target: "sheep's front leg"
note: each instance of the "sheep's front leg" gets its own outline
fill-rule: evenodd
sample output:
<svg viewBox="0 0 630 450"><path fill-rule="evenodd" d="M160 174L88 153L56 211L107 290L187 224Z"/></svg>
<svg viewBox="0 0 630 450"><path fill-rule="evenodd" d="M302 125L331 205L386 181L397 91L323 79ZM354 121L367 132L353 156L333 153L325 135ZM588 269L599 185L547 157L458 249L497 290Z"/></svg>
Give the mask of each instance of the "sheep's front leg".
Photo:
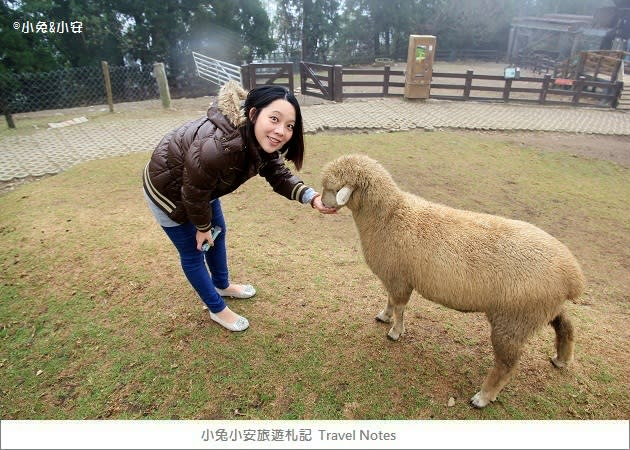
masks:
<svg viewBox="0 0 630 450"><path fill-rule="evenodd" d="M394 306L393 307L392 298L389 294L388 299L388 300L385 307L375 318L375 319L384 323L390 323L392 318Z"/></svg>
<svg viewBox="0 0 630 450"><path fill-rule="evenodd" d="M388 338L396 342L405 331L404 322L404 311L406 306L406 302L402 304L396 304L393 309L393 325L390 329L387 335Z"/></svg>

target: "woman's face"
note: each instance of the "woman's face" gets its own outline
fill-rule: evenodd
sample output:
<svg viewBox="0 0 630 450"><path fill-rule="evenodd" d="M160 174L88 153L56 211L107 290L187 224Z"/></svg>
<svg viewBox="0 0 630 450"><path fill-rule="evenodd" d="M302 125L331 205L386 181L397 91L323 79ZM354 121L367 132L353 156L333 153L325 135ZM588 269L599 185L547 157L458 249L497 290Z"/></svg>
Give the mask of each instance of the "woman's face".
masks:
<svg viewBox="0 0 630 450"><path fill-rule="evenodd" d="M272 153L282 148L292 137L296 120L296 115L294 106L286 100L279 99L272 102L261 110L255 119L254 128L255 138L262 149L267 153ZM256 111L253 107L250 111L250 119L251 121Z"/></svg>

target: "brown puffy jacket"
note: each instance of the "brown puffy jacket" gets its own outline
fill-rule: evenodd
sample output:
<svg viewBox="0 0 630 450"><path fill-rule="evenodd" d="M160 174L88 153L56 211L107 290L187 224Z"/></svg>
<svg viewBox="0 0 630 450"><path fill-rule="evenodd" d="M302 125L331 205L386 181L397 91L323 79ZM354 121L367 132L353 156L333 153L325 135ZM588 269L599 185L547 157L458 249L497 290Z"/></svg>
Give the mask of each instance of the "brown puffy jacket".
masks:
<svg viewBox="0 0 630 450"><path fill-rule="evenodd" d="M175 222L183 223L189 220L201 231L208 231L211 226L212 213L209 202L235 190L246 181L257 174L263 176L276 192L292 200L300 201L308 187L285 166L282 156L277 152L270 154L244 145L240 127L246 121L240 110L240 101L247 94L235 82L228 82L219 93L217 104L209 108L205 117L186 123L163 137L145 168L143 176L144 188L151 199Z"/></svg>

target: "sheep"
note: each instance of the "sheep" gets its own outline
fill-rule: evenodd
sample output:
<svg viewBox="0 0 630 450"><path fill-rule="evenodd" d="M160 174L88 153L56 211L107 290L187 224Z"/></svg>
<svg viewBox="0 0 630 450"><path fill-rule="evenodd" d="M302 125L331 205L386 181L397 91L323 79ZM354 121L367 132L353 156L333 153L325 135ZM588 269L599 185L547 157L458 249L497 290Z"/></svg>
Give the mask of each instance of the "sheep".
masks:
<svg viewBox="0 0 630 450"><path fill-rule="evenodd" d="M424 298L461 312L484 312L491 326L491 341L494 353L494 365L489 371L480 389L469 401L475 408L482 408L494 401L513 374L527 339L548 322L555 331L556 355L550 360L556 368L566 367L574 357L574 328L563 307L564 300L575 300L584 290L584 279L580 266L566 246L536 226L525 222L492 215L457 209L431 202L400 189L385 168L376 161L364 155L352 154L342 156L326 164L322 173L322 201L324 205L338 209L346 206L352 213L366 263L383 284L388 294L387 306L375 317L379 321L393 324L386 335L396 342L404 332L403 313L414 289Z"/></svg>

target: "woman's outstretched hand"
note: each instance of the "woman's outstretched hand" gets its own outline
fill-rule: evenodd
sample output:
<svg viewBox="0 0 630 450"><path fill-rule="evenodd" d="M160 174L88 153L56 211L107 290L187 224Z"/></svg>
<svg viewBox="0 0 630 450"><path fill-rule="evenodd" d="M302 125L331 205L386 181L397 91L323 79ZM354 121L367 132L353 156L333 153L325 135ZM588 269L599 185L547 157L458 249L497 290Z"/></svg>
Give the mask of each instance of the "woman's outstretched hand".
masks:
<svg viewBox="0 0 630 450"><path fill-rule="evenodd" d="M325 214L334 214L338 211L337 210L336 208L331 208L327 207L323 204L321 199L321 195L318 194L318 195L314 197L311 203L311 204L313 208L318 210L320 213Z"/></svg>

